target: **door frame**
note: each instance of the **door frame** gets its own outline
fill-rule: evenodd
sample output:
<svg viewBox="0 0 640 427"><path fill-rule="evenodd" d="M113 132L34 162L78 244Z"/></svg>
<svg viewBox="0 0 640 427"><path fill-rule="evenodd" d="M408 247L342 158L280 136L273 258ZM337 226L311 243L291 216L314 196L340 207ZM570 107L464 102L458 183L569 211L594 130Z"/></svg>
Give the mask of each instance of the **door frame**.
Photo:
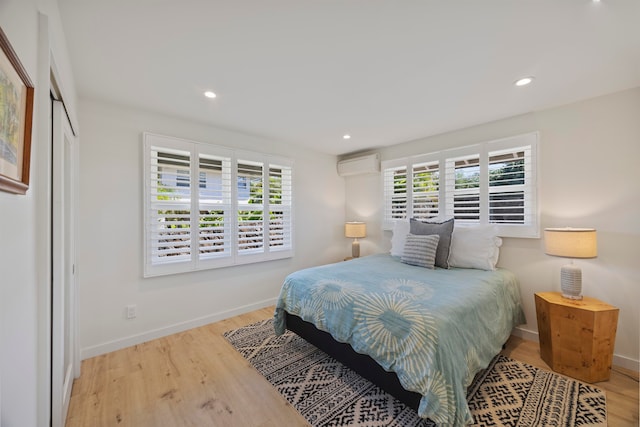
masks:
<svg viewBox="0 0 640 427"><path fill-rule="evenodd" d="M38 238L34 253L36 258L37 302L37 389L35 393L37 402L37 426L51 426L51 375L52 371L51 360L52 296L51 292L52 278L52 177L51 173L52 161L52 128L51 93L55 93L58 100L75 100L74 90L64 87L64 83L73 84L68 67L59 70L56 64L56 55L62 50L55 48L55 29L46 13L38 11L36 79L33 144L32 157L32 186L35 208L35 231ZM71 108L68 113L72 127L77 135L78 125L74 101ZM80 361L78 349L76 360ZM67 60L63 65L69 65ZM62 59L66 58L63 52Z"/></svg>

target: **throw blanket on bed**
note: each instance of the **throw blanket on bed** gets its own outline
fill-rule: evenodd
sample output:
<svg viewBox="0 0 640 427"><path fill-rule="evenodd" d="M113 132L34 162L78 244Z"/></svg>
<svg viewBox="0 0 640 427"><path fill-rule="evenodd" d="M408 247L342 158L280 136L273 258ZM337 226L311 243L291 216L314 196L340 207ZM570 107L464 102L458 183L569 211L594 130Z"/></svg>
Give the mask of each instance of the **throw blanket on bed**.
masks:
<svg viewBox="0 0 640 427"><path fill-rule="evenodd" d="M297 316L332 335L337 341L349 343L355 351L369 355L386 370L395 372L404 388L422 394L418 413L422 417L431 419L439 425L460 426L473 421L465 399L466 390L476 373L485 367L500 350L515 326L525 322L520 302L519 287L514 275L507 270L486 271L471 269L428 269L404 264L390 255L375 255L344 262L301 270L290 275L285 279L276 308L274 323L277 335L285 332L285 311Z"/></svg>

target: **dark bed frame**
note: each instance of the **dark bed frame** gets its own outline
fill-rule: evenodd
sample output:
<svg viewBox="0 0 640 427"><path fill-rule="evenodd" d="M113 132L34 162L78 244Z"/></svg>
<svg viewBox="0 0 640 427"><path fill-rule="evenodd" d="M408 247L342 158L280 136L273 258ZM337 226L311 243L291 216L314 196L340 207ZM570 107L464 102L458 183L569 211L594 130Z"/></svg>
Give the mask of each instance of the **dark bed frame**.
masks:
<svg viewBox="0 0 640 427"><path fill-rule="evenodd" d="M385 371L382 367L369 356L355 352L350 345L336 341L329 333L319 330L312 324L303 320L297 316L285 312L287 329L288 329L353 370L402 402L417 411L422 396L418 393L409 391L402 387L395 373Z"/></svg>

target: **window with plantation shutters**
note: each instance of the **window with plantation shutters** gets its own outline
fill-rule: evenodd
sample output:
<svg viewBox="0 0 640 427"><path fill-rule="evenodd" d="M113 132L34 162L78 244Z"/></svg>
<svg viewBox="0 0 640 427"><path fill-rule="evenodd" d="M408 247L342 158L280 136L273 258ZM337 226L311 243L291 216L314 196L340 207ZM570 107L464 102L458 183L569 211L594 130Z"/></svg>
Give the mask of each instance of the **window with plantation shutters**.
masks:
<svg viewBox="0 0 640 427"><path fill-rule="evenodd" d="M477 224L494 224L503 237L539 237L538 222L536 162L538 133L531 133L449 150L383 162L384 212L384 228L391 229L395 221L412 218L427 220L432 219L442 220L454 217L458 223Z"/></svg>
<svg viewBox="0 0 640 427"><path fill-rule="evenodd" d="M219 267L289 257L293 255L292 232L292 161L258 153L244 152L240 153L226 148L147 133L144 137L145 238L144 277Z"/></svg>

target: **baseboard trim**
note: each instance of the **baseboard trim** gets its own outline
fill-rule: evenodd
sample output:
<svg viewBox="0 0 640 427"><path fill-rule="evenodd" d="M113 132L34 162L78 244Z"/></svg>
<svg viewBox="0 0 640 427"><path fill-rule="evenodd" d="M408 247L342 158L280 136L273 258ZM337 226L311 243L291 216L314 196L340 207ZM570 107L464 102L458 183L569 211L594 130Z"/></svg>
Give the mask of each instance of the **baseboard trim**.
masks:
<svg viewBox="0 0 640 427"><path fill-rule="evenodd" d="M537 342L539 342L538 332L525 329L524 329L520 327L516 327L512 332L512 335L516 336L525 340Z"/></svg>
<svg viewBox="0 0 640 427"><path fill-rule="evenodd" d="M204 316L142 333L133 335L120 339L110 341L100 344L83 348L80 350L81 360L82 360L108 353L145 342L209 324L276 304L277 298L270 299L246 305L229 310Z"/></svg>
<svg viewBox="0 0 640 427"><path fill-rule="evenodd" d="M187 321L178 323L139 334L132 335L127 337L84 348L80 351L82 360L101 355L152 340L188 330L197 327L223 320L238 315L246 313L276 304L277 298L270 299L201 317ZM640 371L640 361L623 356L614 354L613 359L613 365L636 372ZM517 327L512 332L513 335L529 341L539 342L538 332Z"/></svg>
<svg viewBox="0 0 640 427"><path fill-rule="evenodd" d="M613 358L613 365L619 367L637 372L640 372L640 361L624 356L618 355L614 353ZM517 327L513 330L512 335L513 335L529 341L539 342L539 337L538 332Z"/></svg>

